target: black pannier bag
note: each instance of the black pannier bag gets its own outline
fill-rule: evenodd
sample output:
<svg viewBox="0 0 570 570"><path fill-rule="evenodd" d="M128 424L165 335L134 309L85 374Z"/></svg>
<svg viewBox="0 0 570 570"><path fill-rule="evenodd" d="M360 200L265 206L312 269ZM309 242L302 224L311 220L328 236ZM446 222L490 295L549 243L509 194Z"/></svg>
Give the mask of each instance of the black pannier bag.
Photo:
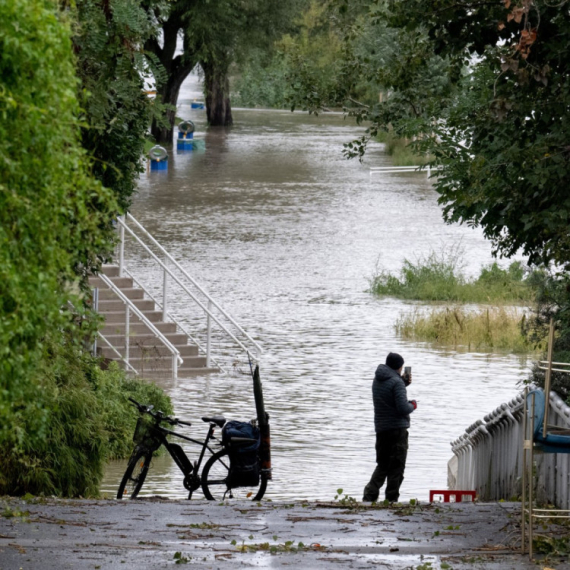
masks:
<svg viewBox="0 0 570 570"><path fill-rule="evenodd" d="M260 479L259 449L260 445L260 432L258 428L247 422L233 421L229 421L224 426L222 432L222 437L223 443L229 447L230 469L227 486L231 488L259 485ZM252 439L255 441L239 441L240 438L245 438Z"/></svg>

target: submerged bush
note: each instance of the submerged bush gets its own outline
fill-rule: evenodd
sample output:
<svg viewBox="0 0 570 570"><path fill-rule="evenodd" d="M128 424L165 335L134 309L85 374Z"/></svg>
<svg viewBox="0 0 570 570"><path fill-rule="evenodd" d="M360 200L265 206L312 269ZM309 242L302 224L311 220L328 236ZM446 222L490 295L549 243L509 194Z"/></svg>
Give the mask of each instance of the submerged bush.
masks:
<svg viewBox="0 0 570 570"><path fill-rule="evenodd" d="M532 277L526 275L522 263L518 261L512 263L505 270L494 263L483 268L478 278L470 280L465 277L461 268L461 252L456 248L438 254L434 252L413 262L406 258L398 275L382 270L371 279L370 290L377 295L387 295L410 300L443 301L474 303L520 302L533 300L535 294Z"/></svg>
<svg viewBox="0 0 570 570"><path fill-rule="evenodd" d="M18 446L5 441L0 447L0 494L21 495L26 493L63 496L96 496L107 458L128 456L132 449L132 436L138 414L128 400L129 395L144 403L150 403L169 414L173 411L169 399L157 386L126 378L124 373L115 366L107 371L99 370L97 361L87 354L79 355L72 346L45 341L45 364L37 395L45 416L43 433L34 432L34 421L30 414L19 416L18 421L13 427L20 434Z"/></svg>
<svg viewBox="0 0 570 570"><path fill-rule="evenodd" d="M527 316L516 309L500 307L487 308L471 311L458 306L450 308L433 308L427 312L420 309L400 317L395 326L397 333L404 338L431 342L456 348L464 347L470 350L504 350L516 353L523 353L536 349L526 336Z"/></svg>
<svg viewBox="0 0 570 570"><path fill-rule="evenodd" d="M385 147L384 149L387 155L392 157L392 165L397 166L413 166L426 164L428 161L428 157L419 155L409 146L409 140L398 137L391 132L380 131L375 138L376 142L384 143Z"/></svg>

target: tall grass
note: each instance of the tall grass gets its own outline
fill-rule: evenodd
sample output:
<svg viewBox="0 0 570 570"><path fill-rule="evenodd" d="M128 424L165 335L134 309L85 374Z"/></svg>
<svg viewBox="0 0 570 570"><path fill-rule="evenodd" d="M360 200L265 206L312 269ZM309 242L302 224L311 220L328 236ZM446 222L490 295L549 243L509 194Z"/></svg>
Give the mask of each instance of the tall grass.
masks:
<svg viewBox="0 0 570 570"><path fill-rule="evenodd" d="M409 146L409 140L397 137L391 132L379 132L375 138L377 141L385 144L385 153L392 157L392 164L395 166L409 166L422 165L428 162L428 157L416 154L412 150Z"/></svg>
<svg viewBox="0 0 570 570"><path fill-rule="evenodd" d="M510 264L508 268L504 269L494 263L483 268L476 279L467 279L462 270L462 250L456 246L438 253L433 251L429 254L414 261L405 259L402 268L397 275L383 269L378 271L370 281L370 291L379 296L392 296L403 299L430 301L445 301L465 303L488 303L529 302L533 300L535 294L531 275L526 274L521 262L517 261Z"/></svg>
<svg viewBox="0 0 570 570"><path fill-rule="evenodd" d="M472 312L460 306L441 308L433 308L427 312L419 309L400 317L395 326L396 332L406 339L425 341L456 348L463 347L469 350L503 350L516 353L525 353L539 348L532 345L525 333L527 316L519 310L513 308L497 307L481 308Z"/></svg>

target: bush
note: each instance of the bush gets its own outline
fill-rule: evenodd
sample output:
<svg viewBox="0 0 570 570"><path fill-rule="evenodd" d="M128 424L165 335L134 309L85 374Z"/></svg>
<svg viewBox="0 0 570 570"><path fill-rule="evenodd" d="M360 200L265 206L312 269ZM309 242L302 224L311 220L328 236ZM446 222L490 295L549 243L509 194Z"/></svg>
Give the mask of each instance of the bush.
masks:
<svg viewBox="0 0 570 570"><path fill-rule="evenodd" d="M529 324L529 336L532 341L547 337L550 319L554 319L555 327L555 338L553 350L553 360L557 362L570 363L570 275L566 272L561 272L542 270L533 276L536 292L536 309L535 316ZM553 388L570 406L570 374L554 372L551 379ZM531 382L544 388L545 371L539 369L536 363L527 382ZM541 356L541 360L546 360L547 356L545 350Z"/></svg>
<svg viewBox="0 0 570 570"><path fill-rule="evenodd" d="M441 345L456 347L464 347L468 350L503 350L516 353L523 353L536 349L525 334L527 317L519 311L502 307L487 308L474 311L469 311L462 307L445 308L434 308L427 312L421 310L417 310L400 318L395 325L396 331L404 338L431 342Z"/></svg>
<svg viewBox="0 0 570 570"><path fill-rule="evenodd" d="M405 259L399 276L381 269L370 281L370 290L377 295L388 295L404 299L430 301L446 301L470 303L520 302L533 300L535 293L534 282L530 275L526 276L521 262L513 262L508 268L503 269L494 263L482 269L478 278L474 280L468 280L461 271L461 252L458 247L439 253L434 252L413 262Z"/></svg>
<svg viewBox="0 0 570 570"><path fill-rule="evenodd" d="M21 495L25 493L62 496L97 496L106 461L111 458L128 456L132 450L132 436L138 415L135 409L128 401L129 396L169 413L173 411L169 398L155 385L125 378L125 374L114 365L107 371L99 370L97 361L87 354L79 355L70 344L46 343L45 367L38 400L42 402L45 419L43 433L37 434L30 428L33 424L30 414L20 418L18 424L14 426L20 434L19 445L0 444L0 494Z"/></svg>
<svg viewBox="0 0 570 570"><path fill-rule="evenodd" d="M87 273L112 251L113 235L111 221L116 205L111 194L90 176L88 160L79 142L78 103L75 95L78 87L67 12L58 13L57 3L47 0L0 0L0 188L0 418L0 443L8 441L17 446L19 434L13 427L24 423L28 430L41 430L46 415L42 410L40 386L45 368L43 343L48 334L54 336L75 327L76 323L67 309L69 301L78 309L84 304L77 285Z"/></svg>
<svg viewBox="0 0 570 570"><path fill-rule="evenodd" d="M101 414L106 433L107 444L106 457L110 459L127 458L133 450L132 438L137 419L139 415L135 407L128 400L129 396L143 404L149 404L169 415L173 413L171 400L162 390L154 384L139 379L127 379L123 371L118 368L114 362L107 371L96 370L94 386L97 397L102 406Z"/></svg>
<svg viewBox="0 0 570 570"><path fill-rule="evenodd" d="M376 135L375 140L385 145L384 149L387 155L391 157L393 166L413 166L426 164L429 160L428 157L417 154L413 150L409 145L409 140L398 137L391 132L381 131Z"/></svg>

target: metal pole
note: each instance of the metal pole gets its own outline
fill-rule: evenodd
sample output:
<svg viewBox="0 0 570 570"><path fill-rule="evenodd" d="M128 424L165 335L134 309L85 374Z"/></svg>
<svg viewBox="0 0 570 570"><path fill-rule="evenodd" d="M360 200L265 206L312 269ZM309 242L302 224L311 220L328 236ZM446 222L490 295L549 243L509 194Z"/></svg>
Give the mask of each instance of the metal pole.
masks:
<svg viewBox="0 0 570 570"><path fill-rule="evenodd" d="M207 334L206 367L209 368L210 366L211 342L211 313L212 305L211 301L208 301L207 324Z"/></svg>
<svg viewBox="0 0 570 570"><path fill-rule="evenodd" d="M427 177L429 178L431 174L431 168L428 164L427 169Z"/></svg>
<svg viewBox="0 0 570 570"><path fill-rule="evenodd" d="M532 402L532 406L531 410L532 412L529 455L530 455L529 491L528 495L529 501L529 531L528 535L529 539L529 556L532 561L533 555L533 499L534 501L533 490L534 476L533 472L534 468L534 442L535 420L535 396L533 393Z"/></svg>
<svg viewBox="0 0 570 570"><path fill-rule="evenodd" d="M97 312L98 310L98 300L99 290L96 286L93 290L92 297L92 309ZM92 346L92 355L95 357L97 353L97 337L96 335Z"/></svg>
<svg viewBox="0 0 570 570"><path fill-rule="evenodd" d="M128 365L129 361L129 339L130 317L130 310L128 305L126 305L125 326L125 361Z"/></svg>
<svg viewBox="0 0 570 570"><path fill-rule="evenodd" d="M119 224L119 277L124 277L124 249L125 233L124 226L121 224ZM125 222L126 224L126 217Z"/></svg>
<svg viewBox="0 0 570 570"><path fill-rule="evenodd" d="M547 430L549 406L549 402L551 383L553 353L554 337L554 322L552 317L549 325L548 348L548 361L545 379L545 387L544 391L545 401L545 405L543 427L543 437L545 438L547 434Z"/></svg>
<svg viewBox="0 0 570 570"><path fill-rule="evenodd" d="M177 379L178 375L178 359L176 354L173 354L172 356L173 374L173 378L176 379Z"/></svg>
<svg viewBox="0 0 570 570"><path fill-rule="evenodd" d="M521 539L521 553L525 552L526 520L525 514L526 510L527 482L527 476L526 472L527 466L528 432L527 401L528 387L524 391L523 420L523 443L522 466L522 495L521 518L521 530L522 534Z"/></svg>
<svg viewBox="0 0 570 570"><path fill-rule="evenodd" d="M162 318L163 322L166 322L167 316L167 290L168 282L167 259L166 256L164 261L163 276L163 297Z"/></svg>

